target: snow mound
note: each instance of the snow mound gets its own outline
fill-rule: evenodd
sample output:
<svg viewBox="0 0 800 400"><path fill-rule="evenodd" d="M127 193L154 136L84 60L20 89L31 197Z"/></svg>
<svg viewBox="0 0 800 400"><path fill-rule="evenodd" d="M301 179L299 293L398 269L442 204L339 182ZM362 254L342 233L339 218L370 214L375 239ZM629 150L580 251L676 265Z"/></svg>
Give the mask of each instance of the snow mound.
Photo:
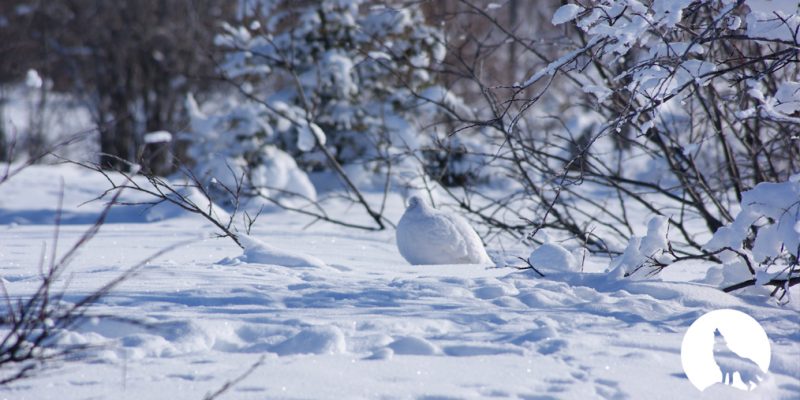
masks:
<svg viewBox="0 0 800 400"><path fill-rule="evenodd" d="M566 271L580 271L580 264L576 257L565 248L555 243L544 243L533 251L528 258L528 262L536 268Z"/></svg>
<svg viewBox="0 0 800 400"><path fill-rule="evenodd" d="M61 339L61 343L78 344L89 344L107 346L110 338L118 346L115 350L105 356L111 361L123 358L131 360L137 360L154 357L156 358L171 357L207 352L213 348L216 341L215 336L202 326L192 321L175 320L141 325L129 322L109 320L93 320L88 323L84 324L76 331L70 332Z"/></svg>
<svg viewBox="0 0 800 400"><path fill-rule="evenodd" d="M434 355L441 352L437 346L430 342L422 338L412 336L399 338L387 346L396 354L401 355Z"/></svg>
<svg viewBox="0 0 800 400"><path fill-rule="evenodd" d="M346 343L344 334L340 329L334 326L317 326L304 329L295 335L276 345L272 349L273 352L282 356L286 355L301 354L342 354L346 352Z"/></svg>
<svg viewBox="0 0 800 400"><path fill-rule="evenodd" d="M250 179L252 184L270 196L280 196L286 194L297 195L312 200L316 200L317 196L316 189L305 172L299 168L295 160L287 153L277 148L269 146L262 149L264 160L262 164L256 167L252 168ZM324 139L320 142L324 144Z"/></svg>
<svg viewBox="0 0 800 400"><path fill-rule="evenodd" d="M473 290L473 295L477 298L487 300L495 299L500 297L509 296L515 296L519 294L519 292L513 284L492 278L481 279L475 280L475 284L479 286Z"/></svg>
<svg viewBox="0 0 800 400"><path fill-rule="evenodd" d="M369 360L389 360L393 358L394 353L392 349L388 348L381 348L376 350L369 356L364 359Z"/></svg>
<svg viewBox="0 0 800 400"><path fill-rule="evenodd" d="M435 209L428 205L419 196L412 196L409 200L409 205L399 222L397 228L396 239L398 248L402 256L412 265L429 264L493 264L486 251L480 238L468 222L458 215L445 213Z"/></svg>
<svg viewBox="0 0 800 400"><path fill-rule="evenodd" d="M233 189L243 183L250 189L259 194L276 198L288 195L296 195L312 200L316 200L316 191L305 172L297 164L292 156L276 147L270 140L276 133L272 126L266 122L263 107L248 105L240 105L228 108L209 115L203 112L190 94L185 102L191 120L192 144L189 150L191 156L197 163L193 173L210 185L211 195L226 198L228 192L224 188ZM309 150L316 145L315 136L321 144L325 145L325 133L314 123L308 126L304 126L300 133L302 144L298 145ZM289 121L285 119L286 129L292 126ZM244 177L244 182L239 181Z"/></svg>
<svg viewBox="0 0 800 400"><path fill-rule="evenodd" d="M326 263L315 257L296 252L278 249L263 242L251 236L242 234L238 236L239 240L244 247L244 252L238 259L243 262L252 263L277 265L289 267L322 268L326 267Z"/></svg>

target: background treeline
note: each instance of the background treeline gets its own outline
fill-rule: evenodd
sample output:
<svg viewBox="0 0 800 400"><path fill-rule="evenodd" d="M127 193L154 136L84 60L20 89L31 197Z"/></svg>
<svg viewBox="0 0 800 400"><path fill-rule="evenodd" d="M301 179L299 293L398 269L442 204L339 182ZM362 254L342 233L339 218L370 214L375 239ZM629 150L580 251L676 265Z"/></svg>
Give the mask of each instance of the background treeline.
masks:
<svg viewBox="0 0 800 400"><path fill-rule="evenodd" d="M24 79L27 70L34 69L53 86L42 85L42 97L49 92L67 93L89 110L98 133L97 140L101 152L105 154L99 162L110 167L122 167L119 159L133 161L142 158L147 161L144 166L160 173L168 172L171 168L165 149L147 148L142 139L144 133L161 130L179 132L187 121L182 111L184 98L189 91L205 93L216 85L213 40L221 21L234 19L236 15L236 2L213 0L145 0L112 2L87 0L69 1L1 1L0 7L0 85L7 85ZM29 131L20 134L25 137L24 150L34 154L48 147L42 125L28 127ZM8 143L8 132L0 143ZM8 151L0 151L0 157L6 156Z"/></svg>
<svg viewBox="0 0 800 400"><path fill-rule="evenodd" d="M113 2L92 0L52 0L44 1L2 0L0 4L0 109L9 99L8 86L23 81L27 71L33 69L46 80L36 101L44 115L48 93L66 93L88 110L97 130L96 143L101 154L101 164L114 168L124 168L123 160L140 162L144 167L162 175L175 170L173 155L186 162L185 149L178 140L167 149L160 145L146 146L142 135L155 131L182 132L188 123L184 104L186 94L193 93L200 98L231 89L222 83L217 63L223 52L214 42L214 37L221 32L222 22L235 23L243 18L244 2L216 0L126 0ZM457 0L443 0L423 3L426 19L433 25L442 25L468 47L475 38L491 35L492 22L470 13L471 7ZM495 18L516 31L541 32L539 25L546 23L558 1L531 3L513 0ZM524 75L532 67L524 65L519 42L493 45L492 53L501 53L501 57L487 67L497 77L496 84L505 83ZM52 140L45 131L42 115L39 120L27 125L25 132L15 132L24 140L15 144L17 156L44 152ZM0 124L0 160L7 160L10 154L7 147L12 133L2 130L8 124ZM300 1L288 4L314 4Z"/></svg>
<svg viewBox="0 0 800 400"><path fill-rule="evenodd" d="M177 172L222 206L260 212L264 205L276 206L355 228L381 230L393 225L383 214L387 193L421 191L439 206L456 208L481 228L482 238L534 245L556 241L576 250L616 256L613 266L625 275L655 273L678 261L700 259L733 265L717 284L771 282L775 286L798 283L800 242L794 224L800 214L797 198L800 153L800 12L790 2L708 1L478 1L267 0L55 1L0 1L0 108L15 103L20 82L27 82L28 122L16 132L0 131L0 157L37 156L51 147L53 122L45 123L51 97L67 98L88 112L98 168L145 174L153 178ZM351 201L364 219L330 215L325 204ZM362 194L367 191L384 192L377 202ZM661 237L660 245L644 244L647 237ZM776 190L790 195L768 196Z"/></svg>

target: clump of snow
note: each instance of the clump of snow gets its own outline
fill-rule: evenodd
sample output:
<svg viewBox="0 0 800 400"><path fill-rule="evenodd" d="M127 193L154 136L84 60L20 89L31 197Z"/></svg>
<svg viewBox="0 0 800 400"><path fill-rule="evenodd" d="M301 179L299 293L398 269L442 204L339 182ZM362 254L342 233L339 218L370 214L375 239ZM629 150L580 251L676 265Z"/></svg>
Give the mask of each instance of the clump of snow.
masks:
<svg viewBox="0 0 800 400"><path fill-rule="evenodd" d="M435 345L423 338L410 336L406 337L402 337L397 339L387 346L392 350L394 354L403 355L433 355L441 353L441 350Z"/></svg>
<svg viewBox="0 0 800 400"><path fill-rule="evenodd" d="M326 137L322 129L316 123L310 123L306 126L302 126L298 132L297 146L300 150L305 152L310 151L319 143L319 145L324 146L326 142Z"/></svg>
<svg viewBox="0 0 800 400"><path fill-rule="evenodd" d="M649 55L651 58L668 57L675 57L677 56L682 57L688 55L701 55L705 53L705 47L698 43L678 42L671 42L669 43L660 43L652 47Z"/></svg>
<svg viewBox="0 0 800 400"><path fill-rule="evenodd" d="M758 291L761 286L773 280L787 280L796 277L796 272L787 266L787 256L797 257L800 252L800 175L795 175L785 182L778 183L762 182L752 189L742 194L741 210L731 224L718 229L704 247L708 251L721 251L720 256L724 264L722 270L721 284L727 286L755 279L757 286L750 291ZM745 242L751 242L752 248L746 248Z"/></svg>
<svg viewBox="0 0 800 400"><path fill-rule="evenodd" d="M653 255L662 250L668 247L667 233L668 229L668 221L666 217L661 216L657 216L650 219L646 236L642 238L639 248L640 252L647 255Z"/></svg>
<svg viewBox="0 0 800 400"><path fill-rule="evenodd" d="M346 352L346 342L344 333L337 326L316 326L303 329L293 336L278 344L271 348L271 351L282 356L296 354L341 354Z"/></svg>
<svg viewBox="0 0 800 400"><path fill-rule="evenodd" d="M490 3L486 5L486 10L495 10L503 7L503 4L494 3Z"/></svg>
<svg viewBox="0 0 800 400"><path fill-rule="evenodd" d="M321 84L330 86L332 90L338 98L346 99L359 93L359 82L355 79L356 73L353 61L348 55L337 52L327 52L322 62L321 70L326 74L326 81Z"/></svg>
<svg viewBox="0 0 800 400"><path fill-rule="evenodd" d="M150 132L144 135L143 139L146 144L158 143L171 142L173 137L171 133L167 131L162 130L158 131Z"/></svg>
<svg viewBox="0 0 800 400"><path fill-rule="evenodd" d="M594 94L598 101L598 102L602 102L606 100L613 92L605 86L593 85L583 85L582 90L586 93Z"/></svg>
<svg viewBox="0 0 800 400"><path fill-rule="evenodd" d="M737 112L736 116L742 119L749 118L760 114L761 117L794 123L800 123L800 118L795 117L795 113L800 110L800 83L792 81L780 82L774 95L769 95L764 93L765 89L763 84L758 81L752 80L747 82L749 87L747 93L760 104Z"/></svg>
<svg viewBox="0 0 800 400"><path fill-rule="evenodd" d="M553 16L551 21L554 25L558 25L575 19L582 9L582 7L578 5L574 4L566 4L557 9Z"/></svg>
<svg viewBox="0 0 800 400"><path fill-rule="evenodd" d="M298 167L296 161L287 153L277 148L270 146L261 150L264 158L261 164L250 167L249 181L252 186L258 189L261 194L280 198L282 194L288 194L297 195L310 200L315 200L317 195L316 189L307 174ZM217 169L221 176L230 175L229 171Z"/></svg>
<svg viewBox="0 0 800 400"><path fill-rule="evenodd" d="M442 105L447 112L461 119L474 119L475 115L471 108L464 102L464 100L457 96L451 91L439 86L432 86L423 90L419 95L420 97L432 102Z"/></svg>
<svg viewBox="0 0 800 400"><path fill-rule="evenodd" d="M244 247L243 255L239 257L239 261L250 263L278 265L281 266L303 268L325 268L326 264L321 260L315 257L301 253L278 249L255 238L244 234L240 234L236 236Z"/></svg>
<svg viewBox="0 0 800 400"><path fill-rule="evenodd" d="M682 18L684 9L693 2L691 0L655 0L653 3L653 17L655 21L658 21L659 25L662 25L670 27L675 26Z"/></svg>
<svg viewBox="0 0 800 400"><path fill-rule="evenodd" d="M774 97L777 104L774 107L776 111L785 114L792 114L800 110L800 82L786 81L784 82L780 82Z"/></svg>
<svg viewBox="0 0 800 400"><path fill-rule="evenodd" d="M26 78L25 82L28 87L33 88L41 88L43 84L43 80L35 69L29 69L26 74Z"/></svg>
<svg viewBox="0 0 800 400"><path fill-rule="evenodd" d="M668 247L668 241L667 234L669 222L667 218L662 216L655 216L650 219L648 223L647 234L643 237L635 236L631 238L623 253L612 261L609 268L612 272L612 276L641 276L646 275L643 273L635 274L641 267L652 260L667 263L671 260L663 253Z"/></svg>
<svg viewBox="0 0 800 400"><path fill-rule="evenodd" d="M755 38L781 40L789 42L797 42L800 38L800 14L798 10L797 2L793 0L746 0L746 4L750 7L751 12L746 15L746 32L748 36Z"/></svg>
<svg viewBox="0 0 800 400"><path fill-rule="evenodd" d="M756 262L763 262L768 259L780 257L784 251L797 257L800 246L800 234L796 228L800 219L800 178L796 175L788 181L779 183L763 182L757 185L752 189L742 194L741 210L730 225L720 228L704 246L707 250L717 251L727 247L737 250L743 250L743 244L751 232L751 227L757 226L758 230L752 248L752 255Z"/></svg>
<svg viewBox="0 0 800 400"><path fill-rule="evenodd" d="M514 296L519 294L519 290L513 285L511 285L506 282L495 279L482 279L474 281L479 287L473 290L473 295L478 298L488 300L499 298L505 296Z"/></svg>
<svg viewBox="0 0 800 400"><path fill-rule="evenodd" d="M556 243L544 243L531 252L528 258L529 263L538 269L548 269L560 271L580 271L580 262L571 252L562 246Z"/></svg>

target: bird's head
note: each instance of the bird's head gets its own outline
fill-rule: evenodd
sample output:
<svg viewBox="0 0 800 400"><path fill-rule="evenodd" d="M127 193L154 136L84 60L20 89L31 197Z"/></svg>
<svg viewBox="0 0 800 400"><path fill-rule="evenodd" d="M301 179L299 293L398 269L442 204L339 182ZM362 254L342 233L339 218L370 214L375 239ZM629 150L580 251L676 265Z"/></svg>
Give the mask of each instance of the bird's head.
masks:
<svg viewBox="0 0 800 400"><path fill-rule="evenodd" d="M412 195L408 200L408 208L411 209L415 209L419 207L421 207L425 204L423 199L420 196L416 195Z"/></svg>

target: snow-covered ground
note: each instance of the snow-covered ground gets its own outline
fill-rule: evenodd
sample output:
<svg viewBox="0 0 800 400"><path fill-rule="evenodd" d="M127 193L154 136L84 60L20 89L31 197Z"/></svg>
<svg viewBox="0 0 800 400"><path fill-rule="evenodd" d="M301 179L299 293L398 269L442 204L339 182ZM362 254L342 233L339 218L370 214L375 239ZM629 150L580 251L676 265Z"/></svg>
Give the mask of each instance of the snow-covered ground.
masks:
<svg viewBox="0 0 800 400"><path fill-rule="evenodd" d="M222 396L227 399L304 398L423 398L621 399L756 398L800 398L800 318L797 301L783 308L765 296L730 295L690 279L705 276L706 265L685 262L655 281L623 281L601 273L608 265L608 259L590 257L583 272L549 272L544 279L529 271L471 265L412 266L403 260L395 245L394 231L363 232L320 223L303 230L309 220L296 214L273 212L262 216L251 236L279 249L304 253L322 260L326 265L295 267L246 262L241 250L228 239L209 239L215 228L197 217L166 209L116 208L98 236L86 246L62 278L67 302L92 291L154 252L187 239L198 240L156 259L93 308L93 313L132 318L148 323L147 327L98 318L63 336L63 342L99 344L89 355L60 364L0 390L0 399L199 399L241 374L264 354L264 364ZM26 296L39 284L38 260L43 246L51 246L61 175L64 181L64 214L59 247L66 250L91 224L102 204L81 204L106 188L104 179L85 170L63 167L32 167L0 187L0 274L11 297ZM680 358L681 338L691 323L706 312L723 308L738 309L756 318L766 330L773 348L769 375L753 393L719 385L699 393L683 375ZM401 196L390 197L388 216L396 223L403 211ZM531 249L511 249L524 256Z"/></svg>

